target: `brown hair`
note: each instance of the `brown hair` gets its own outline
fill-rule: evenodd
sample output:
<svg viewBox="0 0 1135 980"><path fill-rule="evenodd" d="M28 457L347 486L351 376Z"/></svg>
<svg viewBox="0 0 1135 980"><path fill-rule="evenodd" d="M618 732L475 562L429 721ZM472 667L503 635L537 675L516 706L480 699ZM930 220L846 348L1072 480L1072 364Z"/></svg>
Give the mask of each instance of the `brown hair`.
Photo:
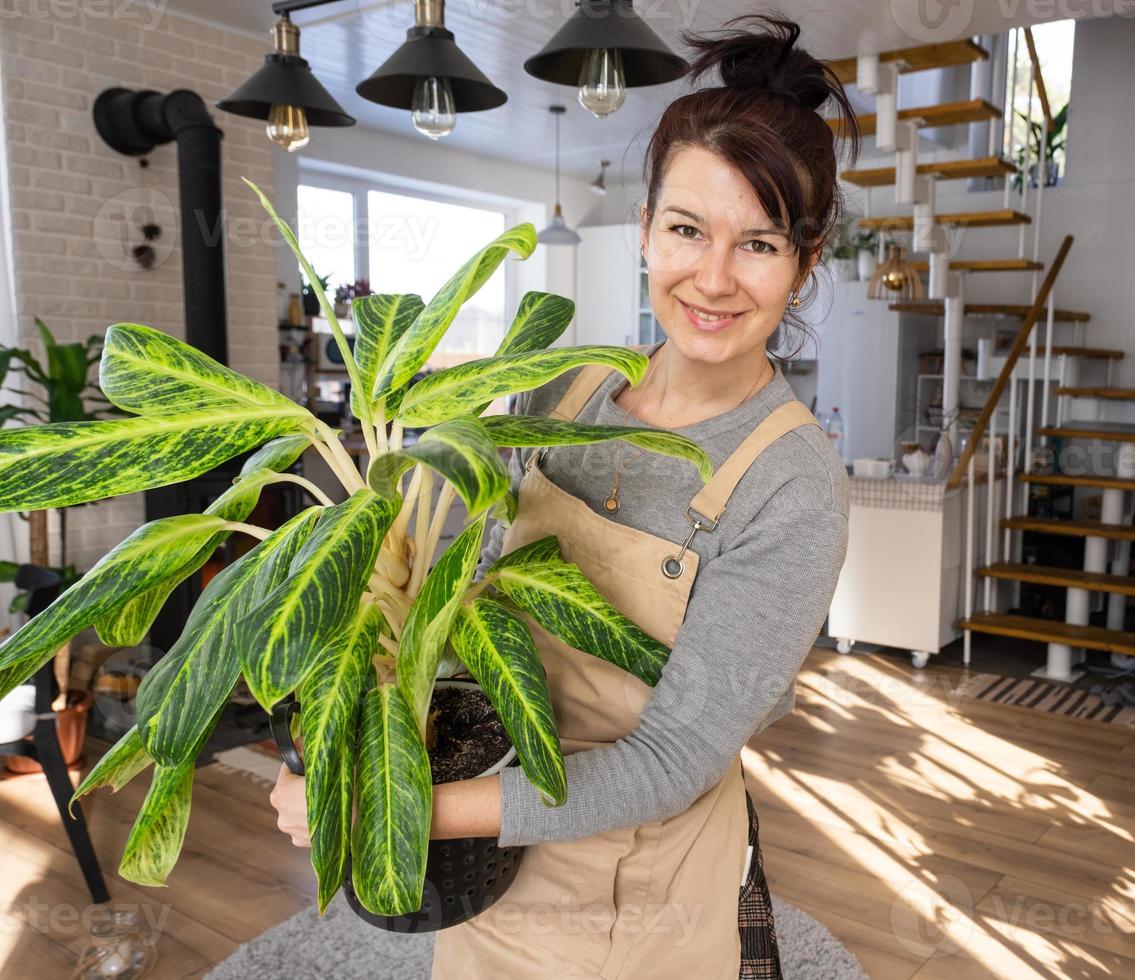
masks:
<svg viewBox="0 0 1135 980"><path fill-rule="evenodd" d="M785 230L797 251L799 272L803 273L811 256L823 248L840 219L844 203L837 182L836 134L818 111L830 100L840 120L849 159L853 161L859 152L860 134L854 112L843 86L829 67L795 45L801 32L798 24L782 19L760 15L742 15L725 22L726 29L747 21L762 28L754 33L741 29L724 30L714 37L683 32L683 42L697 51L688 77L693 81L718 67L723 86L694 90L668 105L647 145L642 176L646 187L645 215L648 222L653 218L661 185L674 152L684 147L700 146L723 158L747 178L767 214ZM808 334L791 306L783 319ZM777 348L781 340L779 326L767 346ZM815 282L807 297L801 296L802 304L815 296Z"/></svg>

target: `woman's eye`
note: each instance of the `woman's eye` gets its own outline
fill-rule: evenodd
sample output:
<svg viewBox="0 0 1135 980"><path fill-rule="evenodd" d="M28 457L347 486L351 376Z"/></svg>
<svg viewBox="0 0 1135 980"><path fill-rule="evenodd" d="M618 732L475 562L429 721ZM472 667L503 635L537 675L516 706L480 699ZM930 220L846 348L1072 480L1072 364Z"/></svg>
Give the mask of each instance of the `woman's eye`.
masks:
<svg viewBox="0 0 1135 980"><path fill-rule="evenodd" d="M776 251L775 246L768 242L763 240L752 240L747 244L755 246L749 250L760 253L771 253Z"/></svg>
<svg viewBox="0 0 1135 980"><path fill-rule="evenodd" d="M681 237L689 238L694 237L698 234L698 230L694 227L689 225L676 225L671 226L670 230L676 233ZM683 234L685 230L694 233L691 235Z"/></svg>

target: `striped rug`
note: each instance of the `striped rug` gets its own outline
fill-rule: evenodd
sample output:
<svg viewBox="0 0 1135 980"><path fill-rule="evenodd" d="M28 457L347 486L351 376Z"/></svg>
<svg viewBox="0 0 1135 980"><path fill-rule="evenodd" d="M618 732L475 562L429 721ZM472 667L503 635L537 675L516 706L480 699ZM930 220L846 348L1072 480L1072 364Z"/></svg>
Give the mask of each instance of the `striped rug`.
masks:
<svg viewBox="0 0 1135 980"><path fill-rule="evenodd" d="M1018 706L1066 716L1135 727L1135 705L1108 705L1103 703L1100 697L1087 690L1033 678L1009 677L991 674L975 674L958 687L959 692L974 699Z"/></svg>

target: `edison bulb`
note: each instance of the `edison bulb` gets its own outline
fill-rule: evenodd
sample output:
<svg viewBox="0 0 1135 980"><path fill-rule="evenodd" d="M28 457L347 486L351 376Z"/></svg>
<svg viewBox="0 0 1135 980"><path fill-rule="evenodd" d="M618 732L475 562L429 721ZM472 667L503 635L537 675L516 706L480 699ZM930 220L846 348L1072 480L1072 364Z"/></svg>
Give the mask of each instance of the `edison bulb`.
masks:
<svg viewBox="0 0 1135 980"><path fill-rule="evenodd" d="M293 152L307 145L310 139L310 133L304 108L288 105L272 105L266 127L269 138L288 152Z"/></svg>
<svg viewBox="0 0 1135 980"><path fill-rule="evenodd" d="M578 98L581 105L600 119L618 109L625 101L626 89L621 53L618 49L592 49L587 53L580 71Z"/></svg>
<svg viewBox="0 0 1135 980"><path fill-rule="evenodd" d="M419 79L416 84L412 105L412 121L415 129L432 139L436 140L452 132L456 123L456 113L451 86L447 78L430 76Z"/></svg>

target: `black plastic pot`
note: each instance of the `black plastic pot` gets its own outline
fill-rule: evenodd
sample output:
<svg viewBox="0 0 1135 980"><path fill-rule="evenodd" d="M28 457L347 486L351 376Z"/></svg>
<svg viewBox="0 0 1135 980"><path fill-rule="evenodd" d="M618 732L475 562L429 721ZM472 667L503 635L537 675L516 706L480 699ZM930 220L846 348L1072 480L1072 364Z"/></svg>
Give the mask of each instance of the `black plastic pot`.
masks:
<svg viewBox="0 0 1135 980"><path fill-rule="evenodd" d="M429 840L422 905L418 911L396 916L376 915L362 906L353 889L349 856L342 888L348 903L360 918L384 930L405 933L420 933L436 931L456 925L478 915L504 895L517 874L524 851L524 847L500 847L495 837L469 837L458 839ZM291 736L289 719L301 707L295 700L287 700L275 705L271 717L271 730L284 762L295 775L304 775L303 761ZM475 681L453 678L445 682L480 689ZM519 765L519 759L515 756L507 765Z"/></svg>
<svg viewBox="0 0 1135 980"><path fill-rule="evenodd" d="M312 316L317 316L321 310L320 302L318 296L313 292L304 292L302 295L302 304L305 315Z"/></svg>

